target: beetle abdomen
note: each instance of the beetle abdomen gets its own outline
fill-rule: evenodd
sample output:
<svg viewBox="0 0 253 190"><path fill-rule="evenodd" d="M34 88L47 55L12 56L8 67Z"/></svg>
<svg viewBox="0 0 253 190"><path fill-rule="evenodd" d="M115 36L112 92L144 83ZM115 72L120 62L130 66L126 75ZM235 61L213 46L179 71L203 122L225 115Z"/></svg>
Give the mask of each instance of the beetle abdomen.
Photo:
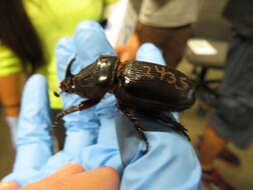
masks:
<svg viewBox="0 0 253 190"><path fill-rule="evenodd" d="M125 94L125 98L130 98L131 101L126 100L126 102L133 102L137 108L140 108L161 111L180 111L189 108L194 102L195 98L194 96L192 83L186 75L181 72L174 69L163 66L156 64L145 62L133 61L129 61L126 65L121 80L121 84L123 87L124 91L120 92L122 97L122 93Z"/></svg>

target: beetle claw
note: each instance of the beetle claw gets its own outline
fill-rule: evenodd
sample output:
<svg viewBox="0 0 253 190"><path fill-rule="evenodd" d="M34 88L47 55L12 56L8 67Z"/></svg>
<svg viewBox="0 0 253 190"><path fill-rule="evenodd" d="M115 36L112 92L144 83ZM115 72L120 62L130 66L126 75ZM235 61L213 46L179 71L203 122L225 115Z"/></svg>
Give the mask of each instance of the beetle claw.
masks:
<svg viewBox="0 0 253 190"><path fill-rule="evenodd" d="M144 142L146 146L146 148L143 153L144 156L149 150L149 143L147 138L144 132L144 129L140 127L135 125L135 129L136 129L140 137Z"/></svg>

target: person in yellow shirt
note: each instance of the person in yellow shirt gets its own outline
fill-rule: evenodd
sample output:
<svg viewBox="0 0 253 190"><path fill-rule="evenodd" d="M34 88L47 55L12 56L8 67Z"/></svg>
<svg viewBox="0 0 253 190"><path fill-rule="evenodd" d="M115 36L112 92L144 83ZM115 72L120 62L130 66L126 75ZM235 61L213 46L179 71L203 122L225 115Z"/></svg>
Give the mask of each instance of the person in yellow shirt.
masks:
<svg viewBox="0 0 253 190"><path fill-rule="evenodd" d="M23 79L33 73L40 73L46 76L49 82L50 104L53 109L61 109L61 101L53 96L53 91L57 91L58 88L56 76L54 49L57 41L64 36L71 36L77 24L86 19L98 21L102 21L104 13L105 7L109 4L118 0L64 0L60 1L50 0L0 0L0 21L1 25L0 30L0 102L3 108L7 122L10 127L12 136L13 144L15 144L15 131L20 105L19 107Z"/></svg>

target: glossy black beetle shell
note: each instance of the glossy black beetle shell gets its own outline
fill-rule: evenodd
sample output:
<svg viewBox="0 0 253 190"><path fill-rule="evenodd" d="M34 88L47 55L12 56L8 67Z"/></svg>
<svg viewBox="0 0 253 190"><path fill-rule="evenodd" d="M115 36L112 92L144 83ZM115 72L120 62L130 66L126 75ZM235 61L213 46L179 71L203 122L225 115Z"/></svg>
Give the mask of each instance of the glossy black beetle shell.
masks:
<svg viewBox="0 0 253 190"><path fill-rule="evenodd" d="M58 119L69 113L80 110L86 109L95 105L100 102L104 95L108 92L112 93L116 96L118 107L128 118L133 124L141 138L143 139L147 147L145 152L147 152L149 146L148 141L143 131L145 130L139 124L138 115L142 115L152 117L154 121L161 121L177 131L182 132L185 136L189 138L184 127L179 123L167 116L164 112L178 111L182 111L192 106L195 100L195 90L192 81L183 73L175 69L153 63L137 61L127 61L121 64L118 57L109 55L102 55L92 64L84 68L78 73L74 75L70 72L72 63L76 60L73 59L68 66L66 73L66 77L61 83L61 90L70 93L74 93L87 99L80 103L79 105L73 106L62 112L57 117Z"/></svg>
<svg viewBox="0 0 253 190"><path fill-rule="evenodd" d="M66 78L61 82L61 87L62 91L65 91L69 93L73 93L77 94L82 97L85 98L91 99L103 97L106 92L107 92L109 88L111 88L115 79L118 65L120 63L118 57L114 56L100 56L95 62L84 68L78 73L76 75L72 75L70 71L71 66L74 61L74 58L68 66L66 74Z"/></svg>
<svg viewBox="0 0 253 190"><path fill-rule="evenodd" d="M192 106L195 100L194 91L192 87L192 83L187 76L177 70L168 68L164 66L147 62L133 61L129 61L124 64L124 67L121 72L117 78L118 82L118 88L113 92L119 101L123 104L127 104L137 110L155 111L159 112L178 111L182 111Z"/></svg>

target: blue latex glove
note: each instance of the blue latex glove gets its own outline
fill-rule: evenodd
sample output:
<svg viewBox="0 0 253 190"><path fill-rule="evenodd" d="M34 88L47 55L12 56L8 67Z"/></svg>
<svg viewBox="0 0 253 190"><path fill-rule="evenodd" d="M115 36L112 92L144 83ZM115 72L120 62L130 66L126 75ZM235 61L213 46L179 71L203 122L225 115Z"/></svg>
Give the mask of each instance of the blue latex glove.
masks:
<svg viewBox="0 0 253 190"><path fill-rule="evenodd" d="M53 142L50 133L52 124L50 117L49 105L47 89L47 82L43 76L39 75L34 75L29 78L25 85L22 100L21 110L20 117L18 124L17 139L17 147L16 158L14 166L12 173L3 179L5 181L12 181L22 186L33 181L33 179L37 179L38 172L41 168L48 160L51 157L52 153Z"/></svg>
<svg viewBox="0 0 253 190"><path fill-rule="evenodd" d="M80 130L83 126L87 126L85 130L86 132L91 123L84 125L82 120L86 118L97 125L98 132L94 136L96 139L95 143L91 144L79 152L72 161L74 161L82 164L87 171L102 166L110 166L118 170L119 172L122 171L122 167L117 143L115 127L116 101L114 96L107 93L100 103L88 109L81 112L75 112L65 116L64 119L67 124L68 134L74 132L78 134ZM89 21L85 21L78 26L74 38L63 38L58 44L56 51L59 81L63 80L65 77L65 71L71 59L77 58L72 66L71 71L74 74L95 61L101 54L106 54L115 55L115 52L107 40L105 36L103 28L95 22ZM72 105L76 105L84 99L78 99L78 101L73 102L73 97L78 97L77 95L73 95L64 93L62 94L64 101L64 108L68 108ZM68 141L69 137L67 137L68 144L65 143L65 148L69 146L72 147L73 141L75 141L75 136L71 134L72 139ZM72 151L72 148L68 149ZM80 124L76 122L77 120Z"/></svg>
<svg viewBox="0 0 253 190"><path fill-rule="evenodd" d="M21 186L31 183L52 174L66 163L71 162L77 162L82 164L86 170L96 168L100 166L111 165L115 168L121 171L121 162L117 144L114 119L116 111L115 103L116 103L114 96L107 94L99 104L89 109L72 113L67 115L63 118L65 122L66 134L64 149L56 154L52 156L52 139L50 135L52 124L50 117L47 88L47 83L43 76L39 75L34 75L27 81L23 96L21 112L18 127L17 152L14 168L12 173L3 179L3 181L12 181ZM75 73L84 67L95 61L100 54L115 54L115 52L108 42L100 25L94 22L87 21L80 24L77 28L73 38L65 38L60 41L56 50L58 77L60 81L64 79L66 67L72 58L76 56L76 61L72 66L72 72ZM84 100L77 95L62 93L63 103L65 108L75 105Z"/></svg>
<svg viewBox="0 0 253 190"><path fill-rule="evenodd" d="M138 190L151 190L156 189L163 190L167 189L174 190L193 190L200 189L201 168L193 148L185 136L174 131L174 130L164 132L150 131L145 133L148 139L150 145L150 149L148 153L141 157L138 152L131 158L123 160L126 165L127 165L122 176L121 186L120 190L127 190L131 189ZM160 51L154 45L147 43L140 47L137 53L137 59L141 61L146 61L166 65ZM123 127L127 128L129 126L120 126L122 131ZM120 124L124 125L124 121ZM145 125L144 121L142 125Z"/></svg>

